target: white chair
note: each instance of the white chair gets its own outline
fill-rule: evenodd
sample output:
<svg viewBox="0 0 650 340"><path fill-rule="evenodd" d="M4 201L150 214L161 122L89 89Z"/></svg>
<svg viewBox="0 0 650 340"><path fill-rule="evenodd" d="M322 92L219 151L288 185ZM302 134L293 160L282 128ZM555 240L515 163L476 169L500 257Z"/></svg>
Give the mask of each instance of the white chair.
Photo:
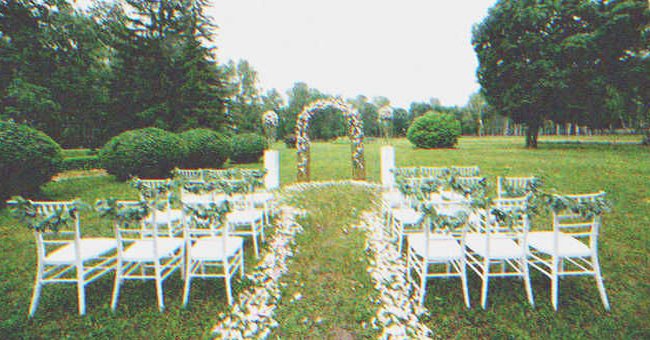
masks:
<svg viewBox="0 0 650 340"><path fill-rule="evenodd" d="M157 215L153 214L152 230L145 230L137 220L131 223L115 222L115 232L118 243L118 252L115 281L112 298L111 307L114 312L117 306L121 284L126 280L154 280L155 284L159 310L164 311L164 301L163 282L178 269L183 269L184 263L184 239L180 237L166 237L160 236L168 234L160 230L166 224L159 224L154 220ZM118 205L119 209L138 209L142 203L135 201L119 201Z"/></svg>
<svg viewBox="0 0 650 340"><path fill-rule="evenodd" d="M233 304L231 280L238 270L242 279L244 274L244 255L242 238L229 235L227 224L221 222L212 217L198 216L191 214L185 230L187 264L185 275L183 306L187 306L189 299L192 278L224 278L227 298L229 305ZM200 209L201 205L193 205Z"/></svg>
<svg viewBox="0 0 650 340"><path fill-rule="evenodd" d="M489 281L490 277L520 277L524 279L524 284L528 300L534 307L534 300L530 280L528 266L528 248L527 239L529 228L529 220L527 212L527 197L514 199L502 199L499 206L502 212L512 214L511 224L497 222L488 211L477 211L479 227L477 226L478 231L466 234L466 239L468 266L482 279L481 304L485 310L487 303Z"/></svg>
<svg viewBox="0 0 650 340"><path fill-rule="evenodd" d="M251 193L247 194L248 199L251 201L254 207L258 207L262 209L264 214L264 225L262 231L262 238L264 241L264 226L270 225L271 219L274 214L275 210L275 198L273 194L269 192L265 191L256 191Z"/></svg>
<svg viewBox="0 0 650 340"><path fill-rule="evenodd" d="M602 302L606 310L611 309L603 282L598 256L598 238L601 221L601 215L583 216L570 210L566 211L553 212L553 231L530 232L529 237L529 244L531 248L531 265L540 271L551 279L551 300L554 310L558 309L558 292L559 278L566 276L593 275L596 281ZM595 194L573 195L567 195L567 197L578 202L593 201L605 197L604 191Z"/></svg>
<svg viewBox="0 0 650 340"><path fill-rule="evenodd" d="M166 228L159 229L167 231L169 237L180 236L183 232L182 228L184 215L181 209L173 209L171 202L173 194L170 187L171 183L170 179L138 179L140 186L140 200L160 200L164 203L162 209L156 208L152 209L152 213L143 220L144 225L151 230L153 222L159 226L163 224Z"/></svg>
<svg viewBox="0 0 650 340"><path fill-rule="evenodd" d="M459 277L461 281L465 305L470 309L470 303L466 271L465 244L465 236L467 231L465 222L459 229L453 230L442 230L427 218L423 233L415 233L407 236L408 247L407 264L407 272L411 281L413 272L417 275L420 283L418 301L422 306L426 293L426 283L429 278L440 278ZM429 231L433 225L437 232Z"/></svg>
<svg viewBox="0 0 650 340"><path fill-rule="evenodd" d="M474 166L462 167L452 166L451 168L451 172L459 176L466 177L472 177L479 176L480 174L480 169L478 166Z"/></svg>
<svg viewBox="0 0 650 340"><path fill-rule="evenodd" d="M77 286L79 315L85 314L85 286L112 270L115 264L115 256L116 240L108 238L81 238L79 211L75 211L71 215L74 224L71 229L62 227L58 232L48 231L35 231L37 255L37 270L34 289L30 305L29 317L33 316L37 308L42 287L47 284L68 283L75 283ZM41 201L28 201L34 208L36 215L40 218L46 218L58 212L66 214L74 208L75 203L68 201L45 202Z"/></svg>
<svg viewBox="0 0 650 340"><path fill-rule="evenodd" d="M225 218L227 226L234 236L251 236L253 241L254 249L257 258L259 258L259 253L258 238L263 234L264 222L264 213L262 209L255 208L254 204L246 194L237 194L228 198L231 209L231 211L227 213Z"/></svg>
<svg viewBox="0 0 650 340"><path fill-rule="evenodd" d="M499 176L497 179L497 198L520 197L525 196L533 191L535 183L539 180L535 176L523 177L503 177Z"/></svg>

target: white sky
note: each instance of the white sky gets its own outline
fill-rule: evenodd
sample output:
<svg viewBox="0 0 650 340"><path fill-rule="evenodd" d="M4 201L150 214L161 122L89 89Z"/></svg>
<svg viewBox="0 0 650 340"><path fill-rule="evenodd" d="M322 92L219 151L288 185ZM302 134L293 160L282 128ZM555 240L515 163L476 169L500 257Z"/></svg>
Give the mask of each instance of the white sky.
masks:
<svg viewBox="0 0 650 340"><path fill-rule="evenodd" d="M246 59L259 72L260 85L264 90L275 88L284 95L299 80L323 92L348 98L363 94L370 98L381 95L389 98L393 106L406 108L414 101L426 101L431 97L439 98L443 105L464 105L471 94L479 89L475 73L478 64L471 43L471 27L486 16L488 9L496 0L251 0L212 0L212 7L209 11L219 28L216 42L219 61Z"/></svg>

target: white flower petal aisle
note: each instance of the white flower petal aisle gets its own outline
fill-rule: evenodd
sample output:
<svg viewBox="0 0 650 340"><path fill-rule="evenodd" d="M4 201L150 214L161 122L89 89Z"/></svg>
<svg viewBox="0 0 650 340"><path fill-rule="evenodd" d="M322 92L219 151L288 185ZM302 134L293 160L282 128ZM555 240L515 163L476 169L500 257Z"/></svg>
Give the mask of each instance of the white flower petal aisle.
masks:
<svg viewBox="0 0 650 340"><path fill-rule="evenodd" d="M379 308L372 322L373 327L382 330L381 339L409 339L413 338L422 339L428 338L432 333L428 327L419 321L419 316L427 312L426 308L419 306L416 296L412 290L412 286L406 276L406 266L397 249L396 245L391 240L377 212L364 212L360 228L367 230L366 250L372 255L368 271L380 295L378 302Z"/></svg>
<svg viewBox="0 0 650 340"><path fill-rule="evenodd" d="M280 206L280 216L275 235L269 243L268 252L260 263L251 274L246 275L253 283L252 287L241 293L238 300L229 313L220 315L221 320L213 329L213 334L216 338L227 339L266 338L278 324L273 315L281 296L279 284L279 278L287 272L287 263L289 258L293 256L293 247L295 243L295 235L301 232L302 228L296 221L296 216L303 212L291 206Z"/></svg>

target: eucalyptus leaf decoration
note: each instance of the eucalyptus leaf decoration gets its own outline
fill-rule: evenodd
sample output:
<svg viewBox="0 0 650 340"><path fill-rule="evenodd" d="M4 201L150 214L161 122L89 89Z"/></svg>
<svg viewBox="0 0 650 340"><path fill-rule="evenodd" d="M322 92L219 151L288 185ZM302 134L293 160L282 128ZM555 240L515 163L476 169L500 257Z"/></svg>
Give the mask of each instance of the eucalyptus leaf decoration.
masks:
<svg viewBox="0 0 650 340"><path fill-rule="evenodd" d="M459 211L456 215L452 216L446 215L439 215L436 210L434 206L431 202L424 202L420 204L420 211L422 211L439 230L456 231L463 227L468 221L469 215L464 211Z"/></svg>
<svg viewBox="0 0 650 340"><path fill-rule="evenodd" d="M151 210L148 201L140 201L134 204L120 204L118 199L114 198L108 198L103 200L98 200L95 205L95 209L99 212L100 216L112 219L121 225L130 226L138 223L147 216L148 216Z"/></svg>
<svg viewBox="0 0 650 340"><path fill-rule="evenodd" d="M572 197L555 193L537 192L536 197L537 204L550 210L557 213L565 211L569 211L585 218L592 218L611 211L611 202L605 198L604 194L595 197L589 200L584 200L576 199Z"/></svg>
<svg viewBox="0 0 650 340"><path fill-rule="evenodd" d="M505 226L514 232L515 226L520 225L520 221L522 221L527 213L526 209L519 207L515 207L506 209L496 208L496 207L491 209L491 213L499 224L501 226Z"/></svg>
<svg viewBox="0 0 650 340"><path fill-rule="evenodd" d="M58 232L63 227L69 226L74 222L78 215L78 211L84 208L84 204L76 200L69 209L61 208L57 208L47 215L40 214L36 206L30 201L20 196L12 197L12 215L29 228L39 232L44 232L49 231Z"/></svg>
<svg viewBox="0 0 650 340"><path fill-rule="evenodd" d="M193 216L199 221L205 221L209 223L213 223L218 222L219 224L223 223L224 218L226 214L230 211L230 205L227 200L219 204L214 203L204 204L197 204L185 205L183 209L186 214Z"/></svg>
<svg viewBox="0 0 650 340"><path fill-rule="evenodd" d="M507 181L504 184L503 189L508 197L521 197L526 195L531 192L533 193L537 192L543 183L541 179L535 177L532 180L527 182L525 187L517 186Z"/></svg>

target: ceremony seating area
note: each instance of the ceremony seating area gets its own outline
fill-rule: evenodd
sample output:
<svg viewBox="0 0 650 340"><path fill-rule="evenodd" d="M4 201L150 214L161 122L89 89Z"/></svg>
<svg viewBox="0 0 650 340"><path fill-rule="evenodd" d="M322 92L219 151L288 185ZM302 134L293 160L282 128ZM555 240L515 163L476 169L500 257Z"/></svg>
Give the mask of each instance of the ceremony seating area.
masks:
<svg viewBox="0 0 650 340"><path fill-rule="evenodd" d="M36 237L38 262L35 284L29 314L30 318L36 312L42 287L47 284L72 283L77 285L79 314L85 314L85 286L102 276L114 271L115 278L110 308L115 311L125 282L133 280L154 280L159 311L165 308L163 283L177 271L184 281L183 306L188 305L193 278L224 278L228 304L233 304L231 281L235 275L244 276L244 248L246 238L252 243L255 255L259 257L260 248L265 239L265 227L269 225L275 212L275 194L262 189L264 171L231 169L227 170L207 169L194 170L182 169L176 171L174 179L133 179L132 184L140 194L140 200L122 200L109 198L96 202L96 208L100 215L112 219L115 238L83 238L81 217L87 206L79 201L62 201L52 202L24 200L14 203L16 211L22 212L26 221L38 221L30 224Z"/></svg>
<svg viewBox="0 0 650 340"><path fill-rule="evenodd" d="M431 278L460 278L465 304L470 307L467 269L471 269L481 281L481 307L487 308L490 278L514 277L521 279L529 304L535 306L530 277L530 269L537 269L551 280L551 297L553 309L558 310L558 281L561 276L590 275L595 278L603 305L609 311L609 304L600 269L597 248L601 217L607 209L604 192L576 195L550 193L540 190L541 181L535 177L497 177L496 197L489 195L489 184L484 177L479 177L479 167L465 167L435 168L393 168L396 189L385 191L382 195L382 206L386 226L396 243L399 252L406 256L409 278L419 290L419 302L424 303L427 281ZM405 254L401 248L404 238L407 244ZM536 215L536 225L531 225L532 215Z"/></svg>

